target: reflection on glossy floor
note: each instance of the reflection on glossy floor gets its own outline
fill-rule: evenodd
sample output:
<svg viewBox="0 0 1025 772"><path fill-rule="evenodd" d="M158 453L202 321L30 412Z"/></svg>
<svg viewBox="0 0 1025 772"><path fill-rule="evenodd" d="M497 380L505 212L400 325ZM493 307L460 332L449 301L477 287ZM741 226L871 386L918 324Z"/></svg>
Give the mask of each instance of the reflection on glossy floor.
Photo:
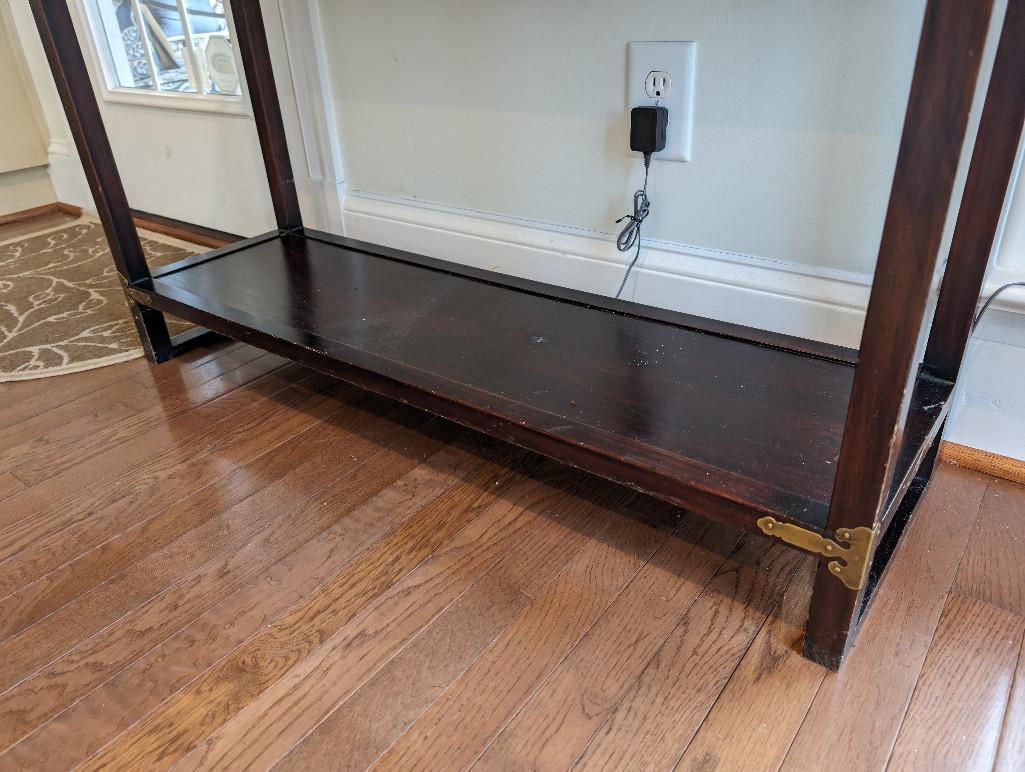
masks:
<svg viewBox="0 0 1025 772"><path fill-rule="evenodd" d="M37 382L0 384L0 754L0 767L129 766L347 768L523 768L820 768L826 736L831 763L864 768L1019 768L1025 758L1025 561L1025 489L944 464L924 502L849 663L836 677L795 654L809 594L810 560L755 536L740 534L527 453L473 435L246 347L227 343L157 368L143 361Z"/></svg>
<svg viewBox="0 0 1025 772"><path fill-rule="evenodd" d="M266 768L580 768L819 769L823 768L1020 769L1025 763L1025 538L1025 488L950 466L940 468L843 673L834 676L797 655L810 587L810 559L378 398L245 346L226 343L155 368L142 360L70 376L0 387L0 769L90 767Z"/></svg>

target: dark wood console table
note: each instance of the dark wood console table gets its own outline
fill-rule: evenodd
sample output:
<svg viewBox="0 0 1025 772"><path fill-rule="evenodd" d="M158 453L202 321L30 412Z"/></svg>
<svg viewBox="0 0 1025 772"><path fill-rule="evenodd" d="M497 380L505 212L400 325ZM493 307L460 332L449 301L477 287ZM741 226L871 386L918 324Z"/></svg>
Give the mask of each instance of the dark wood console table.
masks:
<svg viewBox="0 0 1025 772"><path fill-rule="evenodd" d="M167 312L433 413L677 503L700 514L775 538L820 557L804 648L806 657L838 669L929 476L970 331L1025 115L1025 0L1010 0L936 312L930 292L992 11L989 0L930 0L927 6L863 338L857 351L526 281L317 232L302 223L258 0L233 0L234 19L279 229L151 272L147 267L65 0L31 0L33 11L144 347L156 363L204 342L203 332L172 340L162 314Z"/></svg>

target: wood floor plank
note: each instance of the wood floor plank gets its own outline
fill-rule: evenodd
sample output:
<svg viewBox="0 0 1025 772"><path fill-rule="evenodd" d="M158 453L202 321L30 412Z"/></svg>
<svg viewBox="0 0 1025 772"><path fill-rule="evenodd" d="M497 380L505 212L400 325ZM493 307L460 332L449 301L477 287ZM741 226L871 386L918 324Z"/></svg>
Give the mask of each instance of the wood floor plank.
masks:
<svg viewBox="0 0 1025 772"><path fill-rule="evenodd" d="M117 589L107 581L117 577L119 582L130 585L134 594L144 593L144 586L161 586L159 564L173 571L185 571L188 565L203 562L202 556L218 548L218 540L245 538L241 528L230 534L236 505L279 480L299 477L300 471L320 462L319 475L311 479L316 484L340 475L376 454L383 445L392 443L400 426L415 426L427 418L424 414L396 405L353 394L351 403L339 399L336 410L320 423L271 448L259 458L232 471L215 486L207 486L174 505L132 527L0 600L0 641L56 611L69 602L91 591L110 596ZM129 569L145 577L142 581L121 573ZM254 518L242 522L249 528L256 528L260 522ZM379 412L359 408L366 406L380 408Z"/></svg>
<svg viewBox="0 0 1025 772"><path fill-rule="evenodd" d="M114 480L131 470L133 466L161 452L168 452L177 445L189 443L194 451L202 450L204 442L193 441L215 431L216 424L207 425L204 431L181 431L182 428L171 423L154 432L105 449L101 454L79 459L74 467L55 474L40 485L32 486L22 494L11 499L4 511L0 512L0 532L7 529L30 517L44 513L54 504L81 496L83 492ZM226 403L236 406L239 412L253 409L264 400L270 399L301 382L308 386L324 388L333 381L296 365L287 366L257 378L236 391L242 392L244 397L228 395L224 397Z"/></svg>
<svg viewBox="0 0 1025 772"><path fill-rule="evenodd" d="M226 373L263 356L266 352L253 346L240 345L231 347L216 356L202 357L190 366L185 367L153 365L144 359L142 368L131 374L131 378L165 398L183 393L200 386L218 375Z"/></svg>
<svg viewBox="0 0 1025 772"><path fill-rule="evenodd" d="M99 400L97 406L80 406L77 400L58 409L0 431L0 469L9 469L13 475L19 464L46 452L48 448L72 448L79 442L87 439L95 432L109 425L131 417L140 411L140 406L133 395L117 393L128 389L114 387L100 391L110 391L112 399ZM15 475L26 485L32 484L19 475Z"/></svg>
<svg viewBox="0 0 1025 772"><path fill-rule="evenodd" d="M489 500L517 477L513 468L496 463L474 473L458 499L430 505L414 518L389 534L289 612L102 749L82 766L86 769L99 769L111 765L135 767L164 767L174 762L252 701L406 574L475 518L482 500ZM499 454L500 461L509 461L513 456Z"/></svg>
<svg viewBox="0 0 1025 772"><path fill-rule="evenodd" d="M568 769L594 734L626 694L641 672L737 545L741 532L696 517L674 534L628 586L500 734L473 768L482 770L523 768Z"/></svg>
<svg viewBox="0 0 1025 772"><path fill-rule="evenodd" d="M580 769L672 768L686 748L791 579L801 557L793 550L750 534L745 536L737 551L721 566L705 589L618 704L610 710L585 747L578 747Z"/></svg>
<svg viewBox="0 0 1025 772"><path fill-rule="evenodd" d="M58 211L31 215L26 218L0 224L0 241L6 241L28 236L38 232L63 225L69 225L79 219L79 215Z"/></svg>
<svg viewBox="0 0 1025 772"><path fill-rule="evenodd" d="M827 671L800 655L816 563L806 556L801 562L776 611L767 619L677 765L677 769L703 772L739 770L773 772L779 769Z"/></svg>
<svg viewBox="0 0 1025 772"><path fill-rule="evenodd" d="M22 490L27 486L8 472L0 473L0 502Z"/></svg>
<svg viewBox="0 0 1025 772"><path fill-rule="evenodd" d="M494 737L666 541L672 529L664 520L651 522L616 514L610 529L588 544L567 568L473 664L378 760L374 769L463 768L472 763ZM463 720L472 714L474 721Z"/></svg>
<svg viewBox="0 0 1025 772"><path fill-rule="evenodd" d="M823 737L830 737L830 750L852 770L879 770L885 765L919 675L955 573L991 478L944 463L938 464L932 482L920 502L900 548L895 553L855 645L840 673L825 676L783 765L786 769L820 769Z"/></svg>
<svg viewBox="0 0 1025 772"><path fill-rule="evenodd" d="M983 602L952 594L947 599L933 642L888 764L890 770L952 769L973 770L992 770L1015 667L1025 633L1025 619Z"/></svg>
<svg viewBox="0 0 1025 772"><path fill-rule="evenodd" d="M274 770L303 772L313 769L349 770L353 772L365 769L410 726L513 620L530 602L530 597L493 576L485 576L455 601L417 637L275 766Z"/></svg>
<svg viewBox="0 0 1025 772"><path fill-rule="evenodd" d="M265 504L276 507L280 516L242 549L213 561L149 603L141 607L0 696L0 745L8 747L74 700L81 697L262 574L318 534L363 505L443 447L452 438L452 427L440 426L432 433L417 431L402 435L396 444L380 452L374 465L364 464L335 481L313 500L283 506L274 498Z"/></svg>
<svg viewBox="0 0 1025 772"><path fill-rule="evenodd" d="M0 428L5 428L55 409L113 384L131 380L145 388L153 387L154 381L151 374L157 371L157 367L140 358L128 362L78 373L69 378L61 378L60 388L39 388L39 381L33 380L0 384ZM225 339L203 348L192 351L175 359L171 369L185 370L205 364L230 353L242 345Z"/></svg>
<svg viewBox="0 0 1025 772"><path fill-rule="evenodd" d="M62 379L61 389L40 389L36 380L0 384L0 427L5 429L61 408L65 405L125 380L129 373L143 373L146 365L142 359L75 374L74 378Z"/></svg>
<svg viewBox="0 0 1025 772"><path fill-rule="evenodd" d="M1020 485L1001 480L994 480L988 489L965 553L958 568L953 587L955 592L989 603L1021 616L1025 616L1025 498Z"/></svg>
<svg viewBox="0 0 1025 772"><path fill-rule="evenodd" d="M322 378L323 392L309 387L319 384L306 379L294 384L285 379L272 407L259 405L211 431L203 448L184 446L135 466L113 484L86 487L79 496L0 531L0 540L12 535L20 541L13 555L0 562L0 598L16 591L126 531L146 521L251 462L300 433L316 426L319 415L328 419L335 413L320 408L343 407L352 401L354 392Z"/></svg>
<svg viewBox="0 0 1025 772"><path fill-rule="evenodd" d="M1025 768L1025 641L1019 653L1016 671L1006 710L994 768L995 772L1017 772Z"/></svg>
<svg viewBox="0 0 1025 772"><path fill-rule="evenodd" d="M325 718L482 575L536 597L568 563L611 524L614 511L638 511L639 516L650 515L651 501L595 478L550 463L510 487L459 534L331 638L176 765L180 770L237 767L268 767Z"/></svg>
<svg viewBox="0 0 1025 772"><path fill-rule="evenodd" d="M254 404L204 432L189 435L167 448L167 435L151 438L147 435L114 448L47 482L12 497L4 504L24 515L11 524L0 526L0 562L15 558L42 539L60 532L112 506L130 509L136 521L144 518L149 508L169 504L185 497L197 478L219 478L238 465L240 452L249 460L257 450L244 440L263 428L262 442L276 444L331 413L335 396L349 389L326 376L310 375L296 383L266 375L275 390L273 396L251 395ZM2 567L5 580L8 567Z"/></svg>
<svg viewBox="0 0 1025 772"><path fill-rule="evenodd" d="M237 408L231 398L232 392L287 364L281 357L265 355L176 396L156 403L147 395L125 399L123 413L119 415L102 414L99 419L74 421L12 449L11 469L13 474L29 486L36 485L116 446L121 445L145 433L162 430L178 436L186 435L194 424L210 425L227 416Z"/></svg>
<svg viewBox="0 0 1025 772"><path fill-rule="evenodd" d="M7 688L142 604L184 581L195 571L225 552L236 553L259 533L281 518L281 513L291 511L316 495L337 477L346 474L360 465L360 461L338 461L336 455L332 460L319 457L294 458L290 468L246 499L206 520L165 547L154 552L125 572L85 593L72 604L60 608L36 623L0 643L0 690ZM391 441L406 430L402 425L396 425Z"/></svg>
<svg viewBox="0 0 1025 772"><path fill-rule="evenodd" d="M464 483L464 478L483 463L472 443L468 449L459 441L434 455L267 571L256 580L218 604L33 732L4 754L0 754L0 770L40 766L66 769L78 764L205 671L330 578L376 540L396 528L432 502Z"/></svg>
<svg viewBox="0 0 1025 772"><path fill-rule="evenodd" d="M148 411L179 412L191 406L198 406L268 371L265 366L254 376L245 377L246 373L260 361L285 363L282 359L248 349L242 362L234 361L226 365L230 358L225 356L216 361L217 369L208 369L215 361L201 369L206 380L187 389L168 394L166 399L160 401L152 383L126 376L114 379L102 387L50 409L0 429L0 467L11 468L32 460L36 454L52 445L71 445L70 437L90 437L90 429L105 429L121 418Z"/></svg>

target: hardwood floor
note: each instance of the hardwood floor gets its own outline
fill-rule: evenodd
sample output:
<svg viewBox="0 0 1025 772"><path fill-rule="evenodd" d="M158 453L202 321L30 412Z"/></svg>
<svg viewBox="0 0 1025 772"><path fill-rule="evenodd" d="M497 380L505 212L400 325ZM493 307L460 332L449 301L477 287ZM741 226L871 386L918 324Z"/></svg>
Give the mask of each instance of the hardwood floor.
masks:
<svg viewBox="0 0 1025 772"><path fill-rule="evenodd" d="M797 655L810 587L812 559L354 389L243 345L226 343L155 368L141 360L80 374L0 387L0 769L63 768L518 769L539 768L820 769L827 737L829 762L856 769L1020 769L1025 762L1025 601L1023 591L1025 488L952 466L940 467L844 672L832 675Z"/></svg>
<svg viewBox="0 0 1025 772"><path fill-rule="evenodd" d="M939 468L845 669L835 676L798 656L814 560L371 395L243 345L225 343L154 368L143 360L43 381L0 384L0 770L84 768L277 769L823 769L1022 769L1025 765L1025 487L946 464Z"/></svg>

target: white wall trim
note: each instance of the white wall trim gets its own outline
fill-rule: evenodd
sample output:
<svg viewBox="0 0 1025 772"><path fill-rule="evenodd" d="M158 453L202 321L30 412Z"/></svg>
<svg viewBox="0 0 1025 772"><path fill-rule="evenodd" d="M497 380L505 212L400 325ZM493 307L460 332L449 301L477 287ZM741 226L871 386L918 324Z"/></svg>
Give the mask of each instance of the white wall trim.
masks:
<svg viewBox="0 0 1025 772"><path fill-rule="evenodd" d="M644 239L641 257L623 297L658 306L857 348L872 276L692 245ZM616 251L613 235L398 197L351 190L344 194L343 213L347 236L478 267L600 294L615 292L630 256ZM1025 291L1005 294L994 306L1004 313L988 327L986 338L1025 345L1018 324L1025 313ZM988 279L985 295L1004 283L1025 278L1005 269L996 269Z"/></svg>
<svg viewBox="0 0 1025 772"><path fill-rule="evenodd" d="M763 257L668 242L644 240L642 255L623 296L647 304L818 339L857 347L871 280L866 275L801 265ZM350 191L345 195L343 212L348 236L487 269L600 294L614 294L630 256L617 251L611 235L361 192Z"/></svg>
<svg viewBox="0 0 1025 772"><path fill-rule="evenodd" d="M313 211L305 213L306 219L327 230L344 233L342 202L345 191L345 179L341 145L318 4L317 0L277 0L283 46L287 59L297 117L301 144L291 150L294 159L301 150L306 174L304 204Z"/></svg>
<svg viewBox="0 0 1025 772"><path fill-rule="evenodd" d="M642 258L625 295L644 303L857 348L870 289L870 276L813 267L758 256L730 253L689 245L644 240ZM612 235L523 220L394 197L349 191L344 198L344 217L348 236L473 266L606 295L617 288L628 258L616 250ZM971 346L945 437L954 442L1025 460L1019 439L1025 431L1025 409L1022 398L1001 396L1021 392L1015 375L1025 363L1025 291L1012 291L997 301ZM987 282L986 296L1007 281L1025 278L998 267Z"/></svg>

